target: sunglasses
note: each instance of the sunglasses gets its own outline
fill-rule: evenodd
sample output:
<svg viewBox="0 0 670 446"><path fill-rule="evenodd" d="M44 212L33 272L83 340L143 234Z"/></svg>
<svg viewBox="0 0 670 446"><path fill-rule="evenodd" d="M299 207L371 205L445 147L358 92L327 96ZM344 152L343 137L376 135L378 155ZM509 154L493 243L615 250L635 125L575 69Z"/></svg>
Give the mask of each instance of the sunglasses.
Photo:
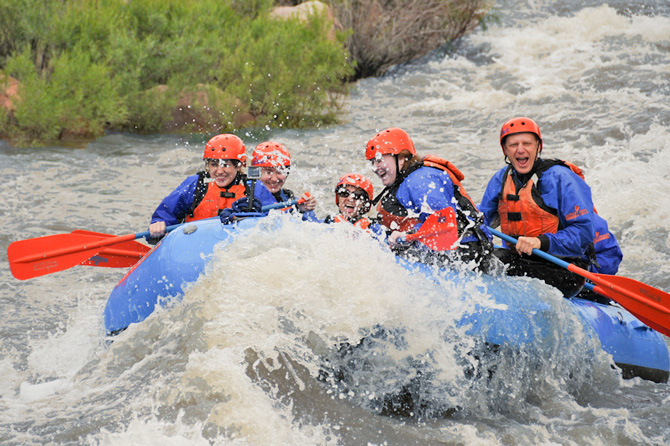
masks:
<svg viewBox="0 0 670 446"><path fill-rule="evenodd" d="M237 167L237 163L233 160L232 160L207 159L206 162L209 167L213 169L215 169L219 167L223 168L227 168L231 166Z"/></svg>
<svg viewBox="0 0 670 446"><path fill-rule="evenodd" d="M346 198L352 195L355 200L368 200L368 195L364 192L351 192L345 189L341 189L336 192L338 196L342 198Z"/></svg>

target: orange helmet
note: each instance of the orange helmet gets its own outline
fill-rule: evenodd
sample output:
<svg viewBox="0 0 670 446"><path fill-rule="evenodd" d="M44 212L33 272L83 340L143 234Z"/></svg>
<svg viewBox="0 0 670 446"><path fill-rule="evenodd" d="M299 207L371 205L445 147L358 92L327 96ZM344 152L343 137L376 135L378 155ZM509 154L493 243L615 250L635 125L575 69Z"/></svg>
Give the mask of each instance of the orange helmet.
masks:
<svg viewBox="0 0 670 446"><path fill-rule="evenodd" d="M362 189L366 193L368 197L368 201L372 200L374 194L373 190L373 186L370 180L364 176L360 174L346 174L339 180L335 188L336 196L335 194L336 205L339 205L339 198L337 194L338 189L344 186L349 185Z"/></svg>
<svg viewBox="0 0 670 446"><path fill-rule="evenodd" d="M412 156L417 154L413 143L408 133L401 129L397 128L390 128L380 132L368 141L366 148L366 159L370 160L374 158L378 153L382 155L388 154L397 155L406 149Z"/></svg>
<svg viewBox="0 0 670 446"><path fill-rule="evenodd" d="M504 123L501 129L500 136L500 140L501 146L503 146L503 142L506 137L513 134L522 133L532 133L536 135L540 143L539 149L541 153L543 145L542 144L542 139L539 127L532 119L524 117L517 117L512 119L511 119Z"/></svg>
<svg viewBox="0 0 670 446"><path fill-rule="evenodd" d="M204 150L203 159L225 159L238 160L244 165L246 165L246 150L243 141L238 137L232 134L220 134L211 138L206 145Z"/></svg>
<svg viewBox="0 0 670 446"><path fill-rule="evenodd" d="M291 158L288 151L283 144L269 141L259 144L253 151L251 165L253 166L266 167L282 167L286 168L291 166Z"/></svg>

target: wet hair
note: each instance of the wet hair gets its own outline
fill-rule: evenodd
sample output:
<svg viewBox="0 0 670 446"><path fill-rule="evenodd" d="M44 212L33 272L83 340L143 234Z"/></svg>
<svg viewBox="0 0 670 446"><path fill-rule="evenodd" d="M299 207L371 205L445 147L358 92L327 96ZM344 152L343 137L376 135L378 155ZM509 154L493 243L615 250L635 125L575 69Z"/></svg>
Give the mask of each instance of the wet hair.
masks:
<svg viewBox="0 0 670 446"><path fill-rule="evenodd" d="M412 156L408 151L402 151L398 156L398 160L401 156L406 160L401 170L399 168L399 172L408 170L411 167L417 164L419 164L423 161L421 156L417 155Z"/></svg>

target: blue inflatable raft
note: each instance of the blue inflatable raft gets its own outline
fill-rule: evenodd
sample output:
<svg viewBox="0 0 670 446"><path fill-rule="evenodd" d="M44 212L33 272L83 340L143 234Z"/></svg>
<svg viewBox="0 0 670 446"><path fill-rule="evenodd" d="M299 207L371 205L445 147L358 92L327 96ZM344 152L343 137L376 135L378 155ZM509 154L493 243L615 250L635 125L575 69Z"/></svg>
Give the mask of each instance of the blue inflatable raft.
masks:
<svg viewBox="0 0 670 446"><path fill-rule="evenodd" d="M131 324L143 321L154 311L156 305L183 295L185 287L197 281L213 252L215 245L230 243L236 235L255 227L259 218L246 218L232 225L222 225L217 218L185 224L171 232L150 252L141 259L116 286L108 299L104 313L105 329L109 335L114 335L124 330ZM604 350L611 355L625 378L639 377L656 382L667 382L670 372L670 361L668 349L661 335L644 324L619 305L607 305L588 300L574 298L568 300L574 311L593 328ZM536 337L547 336L548 327L540 316L549 306L535 299L519 301L518 291L506 286L504 279L483 276L483 280L488 280L487 289L496 303L504 304L504 308L483 308L463 317L459 324L469 327L468 334L483 337L486 343L494 345L510 344L517 345L533 342ZM399 260L401 265L411 271L431 276L435 272L426 265ZM453 274L446 270L442 270L445 275Z"/></svg>

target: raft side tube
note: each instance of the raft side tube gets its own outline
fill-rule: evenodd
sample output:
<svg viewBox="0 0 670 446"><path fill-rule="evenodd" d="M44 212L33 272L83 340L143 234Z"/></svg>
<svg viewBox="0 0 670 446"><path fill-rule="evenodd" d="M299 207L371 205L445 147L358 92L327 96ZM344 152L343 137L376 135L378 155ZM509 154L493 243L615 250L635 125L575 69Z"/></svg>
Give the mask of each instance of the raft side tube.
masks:
<svg viewBox="0 0 670 446"><path fill-rule="evenodd" d="M219 220L203 220L187 224L177 230L171 232L124 277L115 287L111 293L104 311L105 328L109 336L118 333L132 324L143 321L154 311L157 304L164 306L183 296L186 286L197 281L214 249L215 244L232 242L233 226L224 228Z"/></svg>

